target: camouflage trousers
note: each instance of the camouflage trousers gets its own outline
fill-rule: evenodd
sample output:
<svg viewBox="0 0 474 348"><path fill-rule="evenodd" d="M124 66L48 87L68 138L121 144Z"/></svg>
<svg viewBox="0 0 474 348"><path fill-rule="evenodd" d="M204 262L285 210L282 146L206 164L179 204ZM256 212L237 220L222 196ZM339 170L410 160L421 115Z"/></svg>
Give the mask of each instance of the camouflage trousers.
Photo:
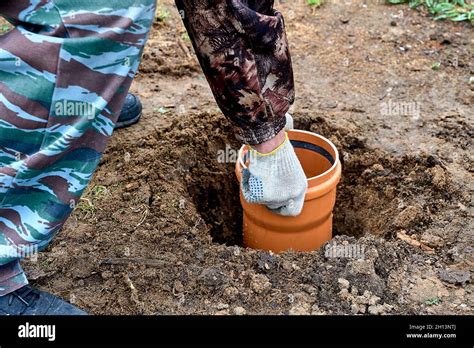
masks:
<svg viewBox="0 0 474 348"><path fill-rule="evenodd" d="M20 259L44 249L68 218L89 182L111 135L118 115L135 73L154 17L154 0L0 0L0 13L14 25L15 29L0 37L0 297L28 283L19 263ZM273 6L273 0L175 0L211 89L221 110L234 126L237 137L244 143L257 144L272 138L285 127L285 114L294 100L293 75L283 17Z"/></svg>
<svg viewBox="0 0 474 348"><path fill-rule="evenodd" d="M14 29L0 37L0 297L27 284L27 279L19 264L19 259L42 249L48 244L69 216L90 180L114 128L116 120L139 64L141 54L154 18L155 0L0 0L0 14L14 25Z"/></svg>
<svg viewBox="0 0 474 348"><path fill-rule="evenodd" d="M224 0L220 1L202 0L175 0L194 47L196 53L215 98L221 110L234 126L237 138L243 142L252 145L261 143L272 138L285 127L285 115L294 100L294 85L292 65L285 29L285 24L282 14L273 8L274 0Z"/></svg>

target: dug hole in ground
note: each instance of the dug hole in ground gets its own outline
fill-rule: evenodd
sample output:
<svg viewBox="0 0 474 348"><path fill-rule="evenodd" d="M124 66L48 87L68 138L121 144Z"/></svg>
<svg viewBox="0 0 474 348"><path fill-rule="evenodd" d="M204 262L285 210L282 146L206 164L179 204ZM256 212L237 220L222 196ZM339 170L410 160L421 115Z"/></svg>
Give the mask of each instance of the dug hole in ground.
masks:
<svg viewBox="0 0 474 348"><path fill-rule="evenodd" d="M32 283L96 314L471 314L474 301L471 281L472 257L472 151L472 116L473 86L469 81L474 72L472 28L469 23L437 22L403 5L393 7L373 2L361 3L328 2L311 13L305 2L278 4L286 19L295 72L297 100L292 110L296 128L312 131L330 139L340 151L343 168L334 215L334 239L320 250L308 253L275 254L242 248L242 214L233 162L220 161L218 155L227 148L239 150L229 124L218 111L172 1L166 0L158 5L165 14L156 21L132 90L142 98L145 112L139 125L115 132L92 183L77 209L49 248L36 260L23 263Z"/></svg>

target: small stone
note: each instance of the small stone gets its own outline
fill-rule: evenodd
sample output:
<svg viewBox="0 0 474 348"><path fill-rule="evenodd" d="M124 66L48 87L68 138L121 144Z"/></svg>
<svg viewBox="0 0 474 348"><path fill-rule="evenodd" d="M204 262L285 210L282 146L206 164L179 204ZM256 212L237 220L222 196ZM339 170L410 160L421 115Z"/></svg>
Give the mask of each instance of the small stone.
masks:
<svg viewBox="0 0 474 348"><path fill-rule="evenodd" d="M359 296L358 295L355 299L354 297L354 303L361 305L365 305L368 304L369 298L363 295Z"/></svg>
<svg viewBox="0 0 474 348"><path fill-rule="evenodd" d="M341 290L344 289L348 289L350 284L349 281L343 278L339 278L338 281L339 287Z"/></svg>
<svg viewBox="0 0 474 348"><path fill-rule="evenodd" d="M139 187L138 183L134 182L133 182L131 183L130 183L126 185L125 186L125 191L129 192L130 191L137 189Z"/></svg>
<svg viewBox="0 0 474 348"><path fill-rule="evenodd" d="M317 293L317 289L314 287L310 285L306 285L305 287L304 285L304 291L310 295L311 296L315 296Z"/></svg>
<svg viewBox="0 0 474 348"><path fill-rule="evenodd" d="M356 304L352 304L351 307L351 312L354 314L358 314L359 312L359 306Z"/></svg>
<svg viewBox="0 0 474 348"><path fill-rule="evenodd" d="M443 238L439 237L429 233L430 232L424 232L421 237L421 242L426 245L433 248L438 248L443 246L444 245L444 241Z"/></svg>
<svg viewBox="0 0 474 348"><path fill-rule="evenodd" d="M244 308L239 306L240 307L235 307L233 310L234 314L237 315L245 315L247 313L245 309Z"/></svg>
<svg viewBox="0 0 474 348"><path fill-rule="evenodd" d="M111 271L105 271L101 273L101 277L104 279L108 279L112 278L113 274L113 272Z"/></svg>
<svg viewBox="0 0 474 348"><path fill-rule="evenodd" d="M259 294L268 291L272 286L268 278L264 275L260 274L257 274L252 276L251 283L251 287L254 292Z"/></svg>
<svg viewBox="0 0 474 348"><path fill-rule="evenodd" d="M348 289L342 289L339 293L340 297L344 299L347 299L349 296L350 295Z"/></svg>
<svg viewBox="0 0 474 348"><path fill-rule="evenodd" d="M326 100L319 104L320 109L321 108L324 109L334 109L338 106L337 101L331 100Z"/></svg>
<svg viewBox="0 0 474 348"><path fill-rule="evenodd" d="M351 306L351 310L352 314L366 313L365 312L365 306L359 306L358 304L354 303Z"/></svg>
<svg viewBox="0 0 474 348"><path fill-rule="evenodd" d="M370 291L366 290L365 290L362 296L368 300L372 295Z"/></svg>
<svg viewBox="0 0 474 348"><path fill-rule="evenodd" d="M372 167L372 170L379 173L384 171L384 167L380 164L376 163L378 164L374 164Z"/></svg>
<svg viewBox="0 0 474 348"><path fill-rule="evenodd" d="M306 303L299 303L295 305L289 310L289 315L309 315L310 304Z"/></svg>
<svg viewBox="0 0 474 348"><path fill-rule="evenodd" d="M224 294L228 299L233 300L235 299L239 292L239 290L235 287L228 287L224 290Z"/></svg>
<svg viewBox="0 0 474 348"><path fill-rule="evenodd" d="M236 256L240 256L241 252L240 254L240 248L237 246L235 246L233 250L233 255Z"/></svg>
<svg viewBox="0 0 474 348"><path fill-rule="evenodd" d="M379 315L383 313L384 313L384 307L381 305L371 305L373 306L369 306L368 310L369 314L375 315Z"/></svg>
<svg viewBox="0 0 474 348"><path fill-rule="evenodd" d="M326 313L326 312L322 310L318 307L319 306L315 304L315 305L312 306L311 311L311 315L325 315Z"/></svg>
<svg viewBox="0 0 474 348"><path fill-rule="evenodd" d="M354 261L353 261L346 266L350 274L355 275L370 275L368 276L375 274L374 265L372 264L374 263L369 260L358 259Z"/></svg>
<svg viewBox="0 0 474 348"><path fill-rule="evenodd" d="M435 167L428 169L428 171L431 175L431 179L434 186L439 189L444 189L447 184L447 180L445 172L441 166L437 165Z"/></svg>
<svg viewBox="0 0 474 348"><path fill-rule="evenodd" d="M372 264L376 261L375 260L379 258L379 254L377 248L373 247L369 247L369 248L361 248L360 254L361 252L362 256L361 258L364 258L370 261L373 261L371 262Z"/></svg>
<svg viewBox="0 0 474 348"><path fill-rule="evenodd" d="M226 309L229 308L229 305L225 303L218 303L216 306L217 309L220 310Z"/></svg>
<svg viewBox="0 0 474 348"><path fill-rule="evenodd" d="M221 310L215 313L215 315L228 315L230 314L228 309L223 309L225 310Z"/></svg>
<svg viewBox="0 0 474 348"><path fill-rule="evenodd" d="M197 280L202 284L205 286L212 287L216 287L222 284L224 281L226 277L225 276L219 269L210 267L208 268L204 268L201 273L198 277Z"/></svg>
<svg viewBox="0 0 474 348"><path fill-rule="evenodd" d="M287 261L286 260L282 262L281 267L284 269L282 270L289 271L291 270L291 264Z"/></svg>
<svg viewBox="0 0 474 348"><path fill-rule="evenodd" d="M377 295L372 295L369 299L368 304L371 305L375 305L380 301L380 297L376 296Z"/></svg>

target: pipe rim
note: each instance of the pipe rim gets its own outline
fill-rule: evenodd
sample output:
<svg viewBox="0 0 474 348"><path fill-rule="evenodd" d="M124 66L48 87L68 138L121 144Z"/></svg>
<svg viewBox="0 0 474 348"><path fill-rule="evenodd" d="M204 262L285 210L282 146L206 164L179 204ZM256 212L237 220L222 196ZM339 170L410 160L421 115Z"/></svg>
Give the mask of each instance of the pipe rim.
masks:
<svg viewBox="0 0 474 348"><path fill-rule="evenodd" d="M322 173L313 177L307 178L308 182L322 177L335 170L339 162L339 153L335 145L327 138L315 133L303 130L292 130L289 132L294 132L306 134L320 139L326 143L331 147L335 154L334 162L330 168ZM243 161L244 156L243 155L244 150L247 148L247 145L243 145L239 150L238 155L238 160L240 165L242 169L247 169L247 167Z"/></svg>

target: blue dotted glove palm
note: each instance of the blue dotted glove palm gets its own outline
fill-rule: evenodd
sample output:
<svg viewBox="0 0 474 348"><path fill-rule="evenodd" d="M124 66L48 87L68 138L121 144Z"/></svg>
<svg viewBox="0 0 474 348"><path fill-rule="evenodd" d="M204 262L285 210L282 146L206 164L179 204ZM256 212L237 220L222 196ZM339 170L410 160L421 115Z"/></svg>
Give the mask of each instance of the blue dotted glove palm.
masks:
<svg viewBox="0 0 474 348"><path fill-rule="evenodd" d="M289 216L296 216L300 214L303 208L305 195L307 187L307 179L302 167L288 138L288 134L285 134L285 140L280 146L270 153L266 154L262 154L252 149L250 151L250 159L248 168L243 169L241 187L244 199L250 203L261 204L265 205L273 212L280 215Z"/></svg>

